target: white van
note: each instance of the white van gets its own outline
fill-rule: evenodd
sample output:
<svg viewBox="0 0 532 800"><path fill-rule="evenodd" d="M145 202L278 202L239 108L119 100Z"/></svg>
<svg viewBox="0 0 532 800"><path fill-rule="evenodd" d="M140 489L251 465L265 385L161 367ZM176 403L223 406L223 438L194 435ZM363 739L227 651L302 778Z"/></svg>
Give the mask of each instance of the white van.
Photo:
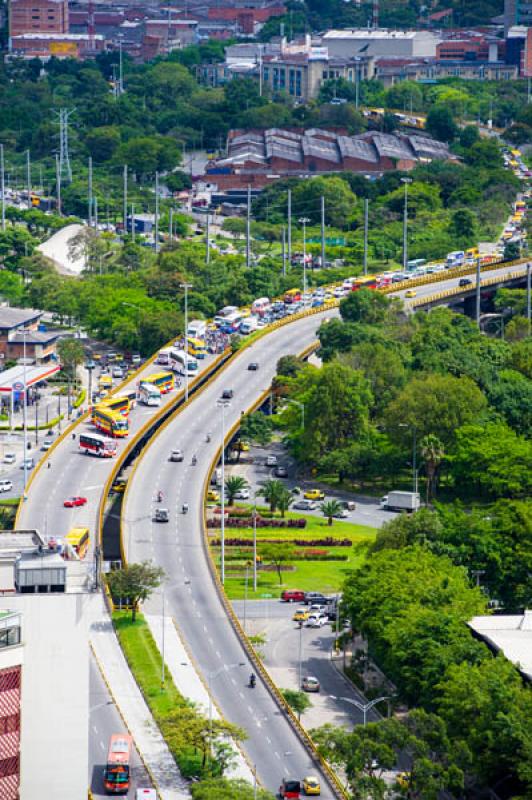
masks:
<svg viewBox="0 0 532 800"><path fill-rule="evenodd" d="M263 316L270 307L271 305L270 299L267 297L262 297L255 300L252 304L251 308L252 314Z"/></svg>
<svg viewBox="0 0 532 800"><path fill-rule="evenodd" d="M241 323L239 328L239 332L244 335L248 335L258 329L258 322L256 317L249 317L244 319Z"/></svg>
<svg viewBox="0 0 532 800"><path fill-rule="evenodd" d="M207 327L207 323L203 320L192 320L188 325L187 332L187 336L198 339L204 339L206 333Z"/></svg>

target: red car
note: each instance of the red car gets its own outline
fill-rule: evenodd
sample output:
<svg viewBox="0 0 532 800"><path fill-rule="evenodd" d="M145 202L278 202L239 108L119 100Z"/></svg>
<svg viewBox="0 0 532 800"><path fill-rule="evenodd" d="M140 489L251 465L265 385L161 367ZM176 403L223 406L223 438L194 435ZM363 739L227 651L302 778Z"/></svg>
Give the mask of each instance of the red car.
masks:
<svg viewBox="0 0 532 800"><path fill-rule="evenodd" d="M87 502L87 498L79 496L68 497L64 502L64 508L71 508L75 507L84 506Z"/></svg>
<svg viewBox="0 0 532 800"><path fill-rule="evenodd" d="M304 591L296 590L284 590L281 596L281 600L285 602L304 602L305 598L305 594Z"/></svg>

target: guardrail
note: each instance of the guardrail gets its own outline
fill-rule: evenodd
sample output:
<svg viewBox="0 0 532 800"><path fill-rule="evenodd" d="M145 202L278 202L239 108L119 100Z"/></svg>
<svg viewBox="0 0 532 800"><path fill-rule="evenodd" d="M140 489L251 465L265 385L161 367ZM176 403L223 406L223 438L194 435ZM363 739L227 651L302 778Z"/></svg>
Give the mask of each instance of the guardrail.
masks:
<svg viewBox="0 0 532 800"><path fill-rule="evenodd" d="M435 294L413 300L410 304L412 308L418 308L449 297L456 296L470 292L476 292L476 284L465 287L453 287ZM480 289L500 283L501 277L505 280L510 280L527 276L527 270L522 270L502 275L491 276L480 281Z"/></svg>

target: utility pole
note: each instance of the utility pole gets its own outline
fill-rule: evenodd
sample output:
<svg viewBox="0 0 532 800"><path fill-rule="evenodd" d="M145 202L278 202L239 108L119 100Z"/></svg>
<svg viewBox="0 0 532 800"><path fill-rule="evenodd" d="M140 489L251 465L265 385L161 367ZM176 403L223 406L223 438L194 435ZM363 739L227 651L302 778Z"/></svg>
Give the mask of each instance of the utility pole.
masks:
<svg viewBox="0 0 532 800"><path fill-rule="evenodd" d="M58 117L60 146L59 149L59 155L60 173L63 174L64 169L66 172L66 177L70 183L72 180L72 173L69 154L68 128L70 116L74 113L75 109L60 108L59 112L55 112Z"/></svg>
<svg viewBox="0 0 532 800"><path fill-rule="evenodd" d="M532 304L531 299L532 292L531 288L532 282L532 266L529 262L527 265L527 290L527 301L526 299L527 307L528 331L528 336L532 335L531 334L531 326L532 322L531 313L531 308Z"/></svg>
<svg viewBox="0 0 532 800"><path fill-rule="evenodd" d="M2 231L5 231L6 226L5 205L5 175L4 152L4 145L0 143L0 184L1 206L1 223Z"/></svg>
<svg viewBox="0 0 532 800"><path fill-rule="evenodd" d="M307 289L306 263L306 224L311 221L308 217L304 217L299 219L300 224L302 224L303 228L303 294L306 295Z"/></svg>
<svg viewBox="0 0 532 800"><path fill-rule="evenodd" d="M321 268L324 269L325 267L325 198L323 194L321 197Z"/></svg>
<svg viewBox="0 0 532 800"><path fill-rule="evenodd" d="M155 177L155 252L158 253L159 251L159 174L156 170Z"/></svg>
<svg viewBox="0 0 532 800"><path fill-rule="evenodd" d="M92 158L93 157L89 156L88 163L88 222L89 228L92 224L92 219L93 197L93 169Z"/></svg>
<svg viewBox="0 0 532 800"><path fill-rule="evenodd" d="M132 242L136 241L135 240L135 219L134 208L134 204L132 204L131 207L131 232Z"/></svg>
<svg viewBox="0 0 532 800"><path fill-rule="evenodd" d="M93 218L94 226L97 230L98 224L98 206L97 197L95 196L93 200L94 210L94 216Z"/></svg>
<svg viewBox="0 0 532 800"><path fill-rule="evenodd" d="M28 198L28 209L31 209L32 206L31 201L31 161L30 152L29 148L26 152L26 178Z"/></svg>
<svg viewBox="0 0 532 800"><path fill-rule="evenodd" d="M122 42L122 38L119 41L119 85L118 83L119 88L119 92L120 96L124 91L123 80L123 63Z"/></svg>
<svg viewBox="0 0 532 800"><path fill-rule="evenodd" d="M169 240L172 241L173 239L173 208L171 207L169 211Z"/></svg>
<svg viewBox="0 0 532 800"><path fill-rule="evenodd" d="M408 263L408 185L412 182L412 178L401 178L405 188L404 197L403 231L403 271L406 272Z"/></svg>
<svg viewBox="0 0 532 800"><path fill-rule="evenodd" d="M124 238L127 232L127 204L128 196L127 198L128 190L128 179L127 164L124 164L123 171L123 211L124 233Z"/></svg>
<svg viewBox="0 0 532 800"><path fill-rule="evenodd" d="M476 291L475 295L476 299L476 311L475 316L476 322L480 331L481 303L481 261L479 256L476 261Z"/></svg>
<svg viewBox="0 0 532 800"><path fill-rule="evenodd" d="M288 201L287 216L288 228L287 249L287 253L289 266L291 265L292 253L292 194L291 189L288 189Z"/></svg>
<svg viewBox="0 0 532 800"><path fill-rule="evenodd" d="M246 266L249 268L251 265L251 244L250 235L251 213L251 187L252 186L248 185L247 190L247 204L246 227Z"/></svg>
<svg viewBox="0 0 532 800"><path fill-rule="evenodd" d="M60 156L56 152L56 202L58 215L62 216L61 215L61 179Z"/></svg>
<svg viewBox="0 0 532 800"><path fill-rule="evenodd" d="M185 402L188 401L189 394L188 377L188 289L192 287L192 283L180 283L180 287L184 290L185 307L184 305L185 319L184 345L185 357Z"/></svg>
<svg viewBox="0 0 532 800"><path fill-rule="evenodd" d="M284 225L282 228L282 262L283 276L286 276L286 229Z"/></svg>
<svg viewBox="0 0 532 800"><path fill-rule="evenodd" d="M206 220L206 251L205 260L206 264L210 264L210 238L209 240L210 234L210 215L211 214L207 213Z"/></svg>
<svg viewBox="0 0 532 800"><path fill-rule="evenodd" d="M368 267L368 235L369 213L369 199L365 197L364 202L364 240L363 263L363 269L364 275L367 275Z"/></svg>

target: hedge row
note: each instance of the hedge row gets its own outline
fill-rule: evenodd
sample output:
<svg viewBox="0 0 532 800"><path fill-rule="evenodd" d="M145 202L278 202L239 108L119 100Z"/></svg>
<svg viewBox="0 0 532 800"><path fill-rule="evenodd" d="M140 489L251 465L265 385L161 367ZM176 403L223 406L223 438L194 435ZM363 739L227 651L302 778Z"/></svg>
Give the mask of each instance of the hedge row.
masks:
<svg viewBox="0 0 532 800"><path fill-rule="evenodd" d="M352 547L353 543L349 538L340 539L336 539L332 537L326 537L319 539L310 539L306 540L296 539L278 539L270 538L266 539L260 538L260 544L289 544L300 546ZM247 546L250 542L250 538L231 538L225 537L225 546ZM220 539L213 539L210 543L214 546L220 546Z"/></svg>
<svg viewBox="0 0 532 800"><path fill-rule="evenodd" d="M303 518L295 519L267 519L257 518L256 523L257 528L297 528L301 529L306 527L307 520ZM253 521L252 517L240 518L232 517L228 517L225 524L229 527L240 528L249 528L253 526ZM209 518L207 521L207 528L221 528L221 521L217 518Z"/></svg>

